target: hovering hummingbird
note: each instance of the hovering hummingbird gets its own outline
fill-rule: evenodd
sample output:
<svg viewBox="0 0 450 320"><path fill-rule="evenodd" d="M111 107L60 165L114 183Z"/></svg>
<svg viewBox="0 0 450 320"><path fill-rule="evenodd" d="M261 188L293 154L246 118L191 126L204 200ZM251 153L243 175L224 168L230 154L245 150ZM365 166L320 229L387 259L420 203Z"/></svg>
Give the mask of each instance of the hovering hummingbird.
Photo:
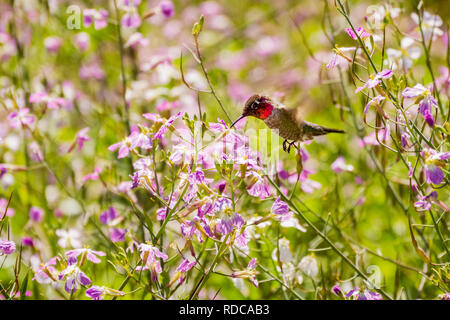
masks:
<svg viewBox="0 0 450 320"><path fill-rule="evenodd" d="M298 109L288 109L282 104L273 100L266 96L254 94L246 102L242 115L231 124L230 129L239 121L245 117L250 116L263 120L270 129L277 129L280 136L285 139L283 142L283 150L289 153L292 145L296 147L294 143L312 139L316 136L324 135L330 133L345 133L345 131L325 127L303 120Z"/></svg>

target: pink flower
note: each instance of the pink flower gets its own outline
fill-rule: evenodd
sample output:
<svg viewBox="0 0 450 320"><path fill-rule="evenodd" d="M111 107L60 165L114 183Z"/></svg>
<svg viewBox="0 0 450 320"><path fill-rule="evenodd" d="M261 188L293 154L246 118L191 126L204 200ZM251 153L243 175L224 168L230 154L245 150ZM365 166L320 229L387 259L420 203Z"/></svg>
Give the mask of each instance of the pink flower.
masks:
<svg viewBox="0 0 450 320"><path fill-rule="evenodd" d="M31 94L29 100L30 103L40 103L45 102L47 106L47 108L52 109L58 109L67 105L68 103L64 98L60 97L54 97L50 96L45 92L37 92Z"/></svg>
<svg viewBox="0 0 450 320"><path fill-rule="evenodd" d="M178 280L181 285L183 281L186 274L196 263L196 261L189 261L189 259L184 259L182 263L178 266L176 270L177 272L168 285L169 288L174 282Z"/></svg>
<svg viewBox="0 0 450 320"><path fill-rule="evenodd" d="M323 186L318 182L308 178L309 173L311 173L308 170L304 169L300 175L301 187L302 190L306 193L310 194L314 192L316 190L321 188Z"/></svg>
<svg viewBox="0 0 450 320"><path fill-rule="evenodd" d="M31 159L36 162L42 162L43 160L43 154L41 149L39 145L36 141L34 141L28 145L28 150L30 154Z"/></svg>
<svg viewBox="0 0 450 320"><path fill-rule="evenodd" d="M20 126L24 126L33 124L35 119L33 115L29 115L29 109L27 108L20 108L19 111L10 113L8 116L9 123L12 128L19 128Z"/></svg>
<svg viewBox="0 0 450 320"><path fill-rule="evenodd" d="M141 19L138 13L136 12L130 12L132 13L127 13L122 17L121 22L122 26L125 28L136 28L140 26L141 24Z"/></svg>
<svg viewBox="0 0 450 320"><path fill-rule="evenodd" d="M92 62L88 64L83 64L79 70L79 75L81 79L85 80L90 79L99 80L99 81L104 79L105 75L104 71L101 67L98 62Z"/></svg>
<svg viewBox="0 0 450 320"><path fill-rule="evenodd" d="M160 258L164 260L168 260L168 256L162 252L157 248L149 244L142 243L138 245L143 265L141 266L137 266L136 269L137 271L146 270L150 270L152 279L155 283L157 280L157 275L161 273L162 271L160 262L155 258Z"/></svg>
<svg viewBox="0 0 450 320"><path fill-rule="evenodd" d="M98 30L106 27L107 25L108 12L104 9L103 8L99 10L93 9L84 9L83 14L83 22L85 27L89 27L94 21L94 26L96 30Z"/></svg>
<svg viewBox="0 0 450 320"><path fill-rule="evenodd" d="M45 38L44 43L44 45L48 51L52 53L57 52L62 45L62 39L58 37L53 36Z"/></svg>
<svg viewBox="0 0 450 320"><path fill-rule="evenodd" d="M347 63L350 61L351 63L351 59L344 54L347 52L354 51L356 47L339 47L341 48L335 47L337 48L333 49L333 54L330 60L327 65L327 69L333 69L335 66L340 65L343 63Z"/></svg>
<svg viewBox="0 0 450 320"><path fill-rule="evenodd" d="M169 128L175 121L177 119L182 115L182 112L178 112L178 113L170 117L160 128L153 136L152 138L153 140L157 139L161 139L164 134L166 133Z"/></svg>
<svg viewBox="0 0 450 320"><path fill-rule="evenodd" d="M377 96L368 101L368 102L365 107L364 112L365 115L368 111L370 107L370 106L375 105L380 105L380 103L386 98L380 95L377 95Z"/></svg>
<svg viewBox="0 0 450 320"><path fill-rule="evenodd" d="M391 77L393 74L392 70L388 69L385 69L385 70L378 72L375 76L371 76L363 86L359 87L355 90L355 94L366 88L370 89L375 87L380 83L382 82L382 79L386 79Z"/></svg>
<svg viewBox="0 0 450 320"><path fill-rule="evenodd" d="M77 132L75 139L75 142L78 146L78 150L81 150L84 144L84 142L92 140L91 139L87 134L87 133L89 130L90 129L86 127Z"/></svg>
<svg viewBox="0 0 450 320"><path fill-rule="evenodd" d="M93 172L87 175L82 177L82 181L85 182L89 180L93 180L94 181L99 179L99 175L103 170L102 168L98 167L96 167Z"/></svg>
<svg viewBox="0 0 450 320"><path fill-rule="evenodd" d="M258 273L256 270L257 265L257 261L256 258L252 258L248 264L247 268L241 271L239 271L233 272L232 277L235 278L246 278L250 280L255 287L258 287L259 284L257 278L256 280L256 276Z"/></svg>
<svg viewBox="0 0 450 320"><path fill-rule="evenodd" d="M75 37L75 43L80 51L84 51L89 47L90 41L90 37L88 33L84 32L79 32Z"/></svg>
<svg viewBox="0 0 450 320"><path fill-rule="evenodd" d="M345 159L344 157L340 156L332 163L331 168L335 173L340 173L346 171L350 172L354 170L354 167L351 165L346 164Z"/></svg>
<svg viewBox="0 0 450 320"><path fill-rule="evenodd" d="M345 30L350 37L355 40L358 40L357 34L360 38L363 39L367 37L371 36L371 34L365 31L362 27L359 27L355 29L356 33L356 35L352 28L346 28Z"/></svg>
<svg viewBox="0 0 450 320"><path fill-rule="evenodd" d="M7 211L6 208L8 204L8 200L7 200L4 198L0 198L0 220L2 219L5 213L5 209L6 211L6 216L11 217L13 217L15 213L15 210L9 207L8 207Z"/></svg>
<svg viewBox="0 0 450 320"><path fill-rule="evenodd" d="M124 46L126 48L130 47L134 48L138 46L138 45L143 46L147 46L149 42L150 41L146 38L144 38L142 34L138 32L135 32L130 36Z"/></svg>
<svg viewBox="0 0 450 320"><path fill-rule="evenodd" d="M152 144L150 139L147 135L137 132L139 131L133 131L128 137L121 141L108 147L108 150L113 152L118 149L119 149L117 158L120 159L128 156L129 152L133 150L138 147L146 149L152 149Z"/></svg>
<svg viewBox="0 0 450 320"><path fill-rule="evenodd" d="M56 273L55 275L55 273L56 269L52 266L56 265L57 261L61 260L60 257L52 257L48 262L44 263L35 271L35 275L32 279L32 280L42 284L46 284L54 282L58 281Z"/></svg>

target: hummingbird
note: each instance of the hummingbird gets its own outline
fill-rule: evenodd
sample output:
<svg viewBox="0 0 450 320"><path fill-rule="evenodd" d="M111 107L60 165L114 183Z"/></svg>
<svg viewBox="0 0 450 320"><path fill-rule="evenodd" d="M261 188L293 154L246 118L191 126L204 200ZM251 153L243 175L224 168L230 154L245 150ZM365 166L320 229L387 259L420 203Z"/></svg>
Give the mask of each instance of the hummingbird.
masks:
<svg viewBox="0 0 450 320"><path fill-rule="evenodd" d="M284 139L283 144L283 150L289 153L292 145L293 145L298 149L295 143L313 139L315 136L319 136L331 133L345 133L345 131L326 127L306 121L301 116L298 108L294 109L290 109L278 102L264 95L254 94L246 101L242 115L231 124L230 128L234 126L237 122L246 117L251 116L255 117L264 121L269 128L278 130L278 134Z"/></svg>

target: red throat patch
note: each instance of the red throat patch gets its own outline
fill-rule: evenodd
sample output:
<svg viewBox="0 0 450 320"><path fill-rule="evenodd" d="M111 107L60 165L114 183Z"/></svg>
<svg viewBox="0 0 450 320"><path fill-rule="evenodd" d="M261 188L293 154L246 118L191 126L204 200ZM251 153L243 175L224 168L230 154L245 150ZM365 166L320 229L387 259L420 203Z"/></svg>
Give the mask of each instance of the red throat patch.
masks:
<svg viewBox="0 0 450 320"><path fill-rule="evenodd" d="M270 116L274 107L269 103L267 102L261 102L257 111L258 113L258 118L263 120Z"/></svg>

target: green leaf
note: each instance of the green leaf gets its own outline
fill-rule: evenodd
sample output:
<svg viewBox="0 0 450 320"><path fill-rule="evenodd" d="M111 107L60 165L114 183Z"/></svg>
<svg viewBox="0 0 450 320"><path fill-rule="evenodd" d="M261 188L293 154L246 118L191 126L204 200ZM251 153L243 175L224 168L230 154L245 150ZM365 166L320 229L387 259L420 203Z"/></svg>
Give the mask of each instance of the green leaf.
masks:
<svg viewBox="0 0 450 320"><path fill-rule="evenodd" d="M27 273L22 282L22 284L20 290L20 298L21 300L25 300L26 296L26 289L27 289L29 273L27 271Z"/></svg>

